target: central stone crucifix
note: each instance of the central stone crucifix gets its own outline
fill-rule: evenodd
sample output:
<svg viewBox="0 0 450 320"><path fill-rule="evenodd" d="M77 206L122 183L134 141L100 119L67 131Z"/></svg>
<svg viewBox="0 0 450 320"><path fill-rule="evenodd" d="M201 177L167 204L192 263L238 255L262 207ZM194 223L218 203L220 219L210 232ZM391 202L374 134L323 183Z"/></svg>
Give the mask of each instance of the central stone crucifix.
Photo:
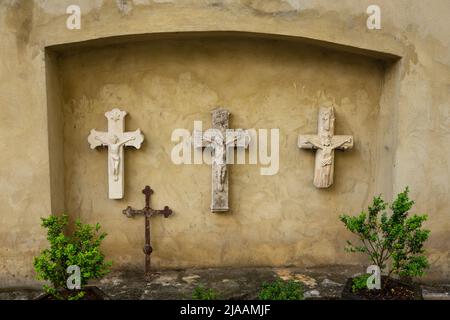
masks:
<svg viewBox="0 0 450 320"><path fill-rule="evenodd" d="M207 147L212 149L212 185L211 208L211 212L225 212L229 210L228 197L228 178L227 163L232 162L227 160L228 149L236 147L247 148L250 140L250 136L245 129L229 129L229 120L230 114L227 109L219 108L212 111L212 119L213 129L208 129L205 133L198 131L194 131L194 146L197 148L203 148Z"/></svg>
<svg viewBox="0 0 450 320"><path fill-rule="evenodd" d="M316 149L315 165L314 184L317 188L327 188L333 184L334 166L334 149L345 150L353 148L354 142L353 136L347 135L334 135L334 127L335 117L333 107L321 107L319 112L318 125L318 135L300 135L298 141L298 147L305 149Z"/></svg>
<svg viewBox="0 0 450 320"><path fill-rule="evenodd" d="M124 146L132 146L139 149L144 139L144 137L139 128L133 132L124 132L124 119L127 113L116 108L104 114L108 120L108 132L100 132L92 129L88 138L91 149L101 146L108 147L108 166L109 188L109 199L122 199L124 191L124 157L123 152Z"/></svg>

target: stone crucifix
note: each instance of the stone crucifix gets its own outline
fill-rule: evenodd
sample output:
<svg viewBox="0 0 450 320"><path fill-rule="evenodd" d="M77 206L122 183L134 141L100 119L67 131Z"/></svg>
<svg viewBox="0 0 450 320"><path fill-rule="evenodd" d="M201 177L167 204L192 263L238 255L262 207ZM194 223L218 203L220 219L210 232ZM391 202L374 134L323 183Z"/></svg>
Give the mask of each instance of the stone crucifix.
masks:
<svg viewBox="0 0 450 320"><path fill-rule="evenodd" d="M108 132L100 132L92 129L88 138L91 149L101 146L108 147L108 169L109 199L122 199L124 191L124 146L131 146L139 149L144 139L144 137L140 129L132 132L124 132L124 127L126 112L116 108L104 114L108 120Z"/></svg>
<svg viewBox="0 0 450 320"><path fill-rule="evenodd" d="M151 273L150 269L151 265L151 254L153 250L151 246L150 220L150 217L157 215L163 215L166 219L173 213L171 209L166 205L163 210L155 210L151 208L150 203L150 199L153 192L149 185L145 187L142 192L145 196L145 207L141 210L136 210L128 206L123 212L129 219L137 215L144 215L145 219L145 244L143 249L145 256L145 274L146 278L151 278Z"/></svg>
<svg viewBox="0 0 450 320"><path fill-rule="evenodd" d="M236 147L247 148L250 141L250 136L245 129L229 129L229 120L230 114L228 110L223 108L219 108L212 111L212 120L213 128L206 131L205 133L197 131L194 132L194 148L211 148L212 154L212 184L211 207L211 212L225 212L229 210L228 193L228 176L227 163L234 163L227 160L228 149Z"/></svg>
<svg viewBox="0 0 450 320"><path fill-rule="evenodd" d="M298 141L298 147L304 149L316 149L315 163L314 184L317 188L328 188L333 184L334 166L334 150L347 150L353 148L354 142L353 136L347 135L334 135L334 124L335 120L334 109L333 107L321 107L319 112L318 123L318 135L300 135Z"/></svg>

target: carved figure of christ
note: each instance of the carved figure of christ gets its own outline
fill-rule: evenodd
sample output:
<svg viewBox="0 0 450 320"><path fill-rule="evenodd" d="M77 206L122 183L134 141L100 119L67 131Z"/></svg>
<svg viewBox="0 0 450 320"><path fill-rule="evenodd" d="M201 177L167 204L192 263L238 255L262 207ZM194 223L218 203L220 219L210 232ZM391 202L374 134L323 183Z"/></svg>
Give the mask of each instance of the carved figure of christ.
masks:
<svg viewBox="0 0 450 320"><path fill-rule="evenodd" d="M334 168L334 150L347 150L353 148L354 144L353 136L347 135L334 135L334 124L335 120L334 109L333 107L321 107L319 111L318 126L318 135L300 135L298 141L298 147L305 149L315 149L316 151L315 161L314 184L317 188L327 188L333 184Z"/></svg>
<svg viewBox="0 0 450 320"><path fill-rule="evenodd" d="M229 148L240 147L247 148L249 143L250 136L246 131L241 129L229 130L229 119L230 113L225 109L220 108L212 111L212 118L213 128L208 130L204 133L196 131L194 133L194 145L198 148L211 148L212 154L212 184L211 207L211 212L225 212L229 210L228 191L228 180L227 157Z"/></svg>
<svg viewBox="0 0 450 320"><path fill-rule="evenodd" d="M108 120L108 132L100 132L92 129L88 139L91 149L101 146L108 147L108 169L109 199L119 199L123 198L124 184L124 163L123 146L132 146L139 149L144 139L140 129L132 132L124 132L124 117L128 114L125 112L118 109L114 109L104 114Z"/></svg>
<svg viewBox="0 0 450 320"><path fill-rule="evenodd" d="M109 159L110 163L109 166L112 170L111 174L114 176L114 181L118 181L119 177L119 166L121 158L120 155L121 147L128 142L136 139L136 137L130 137L127 139L121 141L117 135L113 135L110 139L110 141L105 140L101 135L95 135L95 139L99 141L103 146L107 146L110 154Z"/></svg>

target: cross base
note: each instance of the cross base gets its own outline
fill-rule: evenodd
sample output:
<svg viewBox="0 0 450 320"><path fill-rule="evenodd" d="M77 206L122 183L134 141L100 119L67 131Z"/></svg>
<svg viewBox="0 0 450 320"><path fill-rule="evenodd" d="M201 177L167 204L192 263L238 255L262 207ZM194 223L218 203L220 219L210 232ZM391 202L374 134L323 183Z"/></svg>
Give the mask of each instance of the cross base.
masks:
<svg viewBox="0 0 450 320"><path fill-rule="evenodd" d="M229 211L229 207L215 208L212 207L211 210L212 213L216 213L225 212Z"/></svg>
<svg viewBox="0 0 450 320"><path fill-rule="evenodd" d="M144 277L145 281L150 282L152 282L155 278L159 277L161 273L159 272L154 272L148 271L150 272L145 273Z"/></svg>

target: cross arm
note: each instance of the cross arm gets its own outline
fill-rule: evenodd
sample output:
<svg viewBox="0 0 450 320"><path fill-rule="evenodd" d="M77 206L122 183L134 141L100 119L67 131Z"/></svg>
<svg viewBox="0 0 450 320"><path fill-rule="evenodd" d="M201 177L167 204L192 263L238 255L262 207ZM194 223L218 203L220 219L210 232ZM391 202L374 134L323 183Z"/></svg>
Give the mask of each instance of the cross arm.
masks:
<svg viewBox="0 0 450 320"><path fill-rule="evenodd" d="M227 147L234 147L234 146L242 148L247 148L251 140L251 137L247 130L241 129L236 129L228 131L227 132L226 143Z"/></svg>
<svg viewBox="0 0 450 320"><path fill-rule="evenodd" d="M194 130L193 136L194 142L194 147L197 148L210 147L215 143L219 141L223 141L224 137L223 138L223 134L219 129L211 128L213 129L209 129L204 132L198 130Z"/></svg>
<svg viewBox="0 0 450 320"><path fill-rule="evenodd" d="M108 144L108 140L109 134L106 132L101 132L97 131L94 129L92 129L88 137L88 141L90 145L91 149L95 149L96 147L103 146L107 146Z"/></svg>
<svg viewBox="0 0 450 320"><path fill-rule="evenodd" d="M322 146L321 140L320 140L319 136L315 135L300 135L298 139L298 147L304 149L320 149Z"/></svg>
<svg viewBox="0 0 450 320"><path fill-rule="evenodd" d="M353 148L354 144L354 141L353 136L347 135L337 135L332 137L332 144L334 149L343 150L347 150Z"/></svg>
<svg viewBox="0 0 450 320"><path fill-rule="evenodd" d="M141 145L144 140L144 137L140 129L135 130L137 131L129 132L123 132L121 141L122 140L125 146L132 146L136 148L136 149L140 149Z"/></svg>
<svg viewBox="0 0 450 320"><path fill-rule="evenodd" d="M201 148L209 146L212 142L212 141L211 137L205 136L203 132L199 130L194 130L193 135L193 139L194 147L197 148Z"/></svg>
<svg viewBox="0 0 450 320"><path fill-rule="evenodd" d="M163 210L155 210L155 213L158 214L164 215L165 218L167 218L174 213L173 212L168 206L165 206Z"/></svg>
<svg viewBox="0 0 450 320"><path fill-rule="evenodd" d="M129 206L124 210L121 212L129 218L134 217L136 215L142 214L144 213L143 210L139 210L131 209L133 208Z"/></svg>

